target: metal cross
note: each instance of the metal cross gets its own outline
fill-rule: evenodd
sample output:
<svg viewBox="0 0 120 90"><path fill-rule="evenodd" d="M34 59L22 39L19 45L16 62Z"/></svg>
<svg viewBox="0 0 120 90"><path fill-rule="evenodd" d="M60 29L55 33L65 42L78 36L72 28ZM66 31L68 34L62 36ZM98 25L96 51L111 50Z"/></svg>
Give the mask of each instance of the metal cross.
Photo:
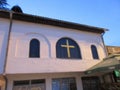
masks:
<svg viewBox="0 0 120 90"><path fill-rule="evenodd" d="M69 43L67 39L66 41L66 45L61 45L61 47L67 48L67 52L69 59L71 57L70 50L71 48L75 48L75 46L69 45Z"/></svg>

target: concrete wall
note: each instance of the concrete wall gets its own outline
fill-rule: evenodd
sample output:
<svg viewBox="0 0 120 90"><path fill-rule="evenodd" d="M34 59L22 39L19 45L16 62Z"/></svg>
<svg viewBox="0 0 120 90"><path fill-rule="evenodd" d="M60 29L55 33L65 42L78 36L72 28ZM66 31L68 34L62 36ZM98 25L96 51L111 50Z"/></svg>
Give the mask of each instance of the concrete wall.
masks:
<svg viewBox="0 0 120 90"><path fill-rule="evenodd" d="M38 73L57 72L70 72L83 71L94 65L99 62L105 57L105 53L103 43L100 34L94 33L86 32L70 29L63 28L52 26L39 24L33 23L24 22L16 21L14 19L13 23L11 36L10 41L9 49L9 53L7 61L6 73L8 74L21 73ZM65 60L67 59L60 59L56 58L56 43L60 38L64 38L62 37L68 37L76 41L78 44L81 50L82 58L81 60L76 59L72 60L74 59ZM35 38L39 40L40 42L40 58L29 58L29 44L31 39L32 39ZM93 60L90 47L92 46L90 45L94 45L97 47L100 60Z"/></svg>
<svg viewBox="0 0 120 90"><path fill-rule="evenodd" d="M108 55L118 53L120 53L120 46L106 46L107 51Z"/></svg>

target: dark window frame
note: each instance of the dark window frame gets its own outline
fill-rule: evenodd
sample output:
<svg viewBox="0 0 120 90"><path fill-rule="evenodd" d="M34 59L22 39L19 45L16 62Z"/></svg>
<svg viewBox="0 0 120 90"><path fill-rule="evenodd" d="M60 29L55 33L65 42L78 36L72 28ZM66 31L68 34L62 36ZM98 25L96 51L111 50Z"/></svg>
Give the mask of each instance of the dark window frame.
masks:
<svg viewBox="0 0 120 90"><path fill-rule="evenodd" d="M93 59L99 59L99 56L97 48L95 45L91 45L91 51Z"/></svg>
<svg viewBox="0 0 120 90"><path fill-rule="evenodd" d="M63 88L69 88L69 90L77 90L77 86L76 79L77 78L71 77L66 78L68 77L64 78L53 78L52 81L52 90L56 90L56 88L59 88L59 90L63 90L61 89ZM56 80L58 83L56 84L55 85ZM54 86L58 85L57 86L57 87ZM59 85L57 84L59 83ZM66 86L67 87L65 87L65 86Z"/></svg>
<svg viewBox="0 0 120 90"><path fill-rule="evenodd" d="M56 44L56 58L63 59L82 59L81 49L80 48L76 41L68 37L64 37L60 39L59 39ZM65 48L65 45L70 45L69 46L69 48L70 52L69 50L70 55L68 55L68 51L67 48L68 50L67 46ZM73 49L74 46L75 49ZM63 46L63 47L62 48L62 46ZM66 50L65 51L65 49L66 49ZM72 57L69 57L70 56Z"/></svg>
<svg viewBox="0 0 120 90"><path fill-rule="evenodd" d="M29 49L29 57L32 58L39 58L40 56L40 41L37 39L34 38L30 40Z"/></svg>
<svg viewBox="0 0 120 90"><path fill-rule="evenodd" d="M46 90L46 80L44 79L33 79L31 80L17 80L13 81L13 89L12 90L16 89L15 90L17 89L15 88L27 88L28 90L28 88L41 87L41 84L44 89L45 90Z"/></svg>
<svg viewBox="0 0 120 90"><path fill-rule="evenodd" d="M14 81L13 85L15 86L28 85L30 84L29 80L21 80L19 81Z"/></svg>

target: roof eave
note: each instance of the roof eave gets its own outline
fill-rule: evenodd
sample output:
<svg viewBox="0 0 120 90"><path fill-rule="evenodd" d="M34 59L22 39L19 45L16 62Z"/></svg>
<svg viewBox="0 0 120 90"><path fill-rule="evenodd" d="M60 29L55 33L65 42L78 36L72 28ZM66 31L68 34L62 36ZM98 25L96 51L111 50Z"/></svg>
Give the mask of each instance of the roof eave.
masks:
<svg viewBox="0 0 120 90"><path fill-rule="evenodd" d="M11 12L12 14L13 12L13 19L16 20L24 21L33 23L37 23L49 25L56 26L60 27L73 29L77 30L91 32L98 33L102 34L100 33L106 33L104 32L108 30L104 28L93 27L93 26L84 25L76 23L64 21L60 20L54 19L43 17L32 15L22 13L18 13L6 10L0 10L0 17L5 18L9 18Z"/></svg>

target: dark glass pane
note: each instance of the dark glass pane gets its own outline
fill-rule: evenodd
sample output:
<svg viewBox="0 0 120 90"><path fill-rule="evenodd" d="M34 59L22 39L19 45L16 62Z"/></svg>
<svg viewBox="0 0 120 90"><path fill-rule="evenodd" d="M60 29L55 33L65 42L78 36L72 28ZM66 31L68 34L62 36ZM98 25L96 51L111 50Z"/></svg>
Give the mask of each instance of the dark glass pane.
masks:
<svg viewBox="0 0 120 90"><path fill-rule="evenodd" d="M93 44L91 47L91 48L93 59L99 59L97 49Z"/></svg>
<svg viewBox="0 0 120 90"><path fill-rule="evenodd" d="M75 47L70 49L71 57L72 58L77 58L81 59L81 56L80 49L76 42L70 39L69 40L69 44Z"/></svg>
<svg viewBox="0 0 120 90"><path fill-rule="evenodd" d="M67 58L68 57L67 54L67 48L60 47L62 46L60 45L65 45L66 44L66 40L62 39L63 40L59 40L56 47L57 53L57 57L60 58Z"/></svg>
<svg viewBox="0 0 120 90"><path fill-rule="evenodd" d="M59 79L53 79L52 82L52 90L77 90L76 85L75 78L61 78Z"/></svg>
<svg viewBox="0 0 120 90"><path fill-rule="evenodd" d="M69 85L70 83L70 90L77 90L75 78L71 78L70 81Z"/></svg>
<svg viewBox="0 0 120 90"><path fill-rule="evenodd" d="M52 80L52 90L60 90L60 80L58 79L54 79L56 80Z"/></svg>
<svg viewBox="0 0 120 90"><path fill-rule="evenodd" d="M21 81L14 81L14 86L18 86L25 85L29 85L29 80L23 80Z"/></svg>
<svg viewBox="0 0 120 90"><path fill-rule="evenodd" d="M39 79L35 80L31 80L31 84L44 84L45 83L45 79Z"/></svg>
<svg viewBox="0 0 120 90"><path fill-rule="evenodd" d="M29 57L40 57L40 42L36 39L32 39L30 42L30 48Z"/></svg>
<svg viewBox="0 0 120 90"><path fill-rule="evenodd" d="M100 82L98 77L82 77L83 89L84 90L100 90Z"/></svg>
<svg viewBox="0 0 120 90"><path fill-rule="evenodd" d="M70 86L69 85L69 79L62 79L61 84L61 90L69 90Z"/></svg>
<svg viewBox="0 0 120 90"><path fill-rule="evenodd" d="M58 41L56 45L56 57L59 58L67 58L80 59L82 58L81 55L80 49L76 42L73 40L69 38L63 38L59 40Z"/></svg>

